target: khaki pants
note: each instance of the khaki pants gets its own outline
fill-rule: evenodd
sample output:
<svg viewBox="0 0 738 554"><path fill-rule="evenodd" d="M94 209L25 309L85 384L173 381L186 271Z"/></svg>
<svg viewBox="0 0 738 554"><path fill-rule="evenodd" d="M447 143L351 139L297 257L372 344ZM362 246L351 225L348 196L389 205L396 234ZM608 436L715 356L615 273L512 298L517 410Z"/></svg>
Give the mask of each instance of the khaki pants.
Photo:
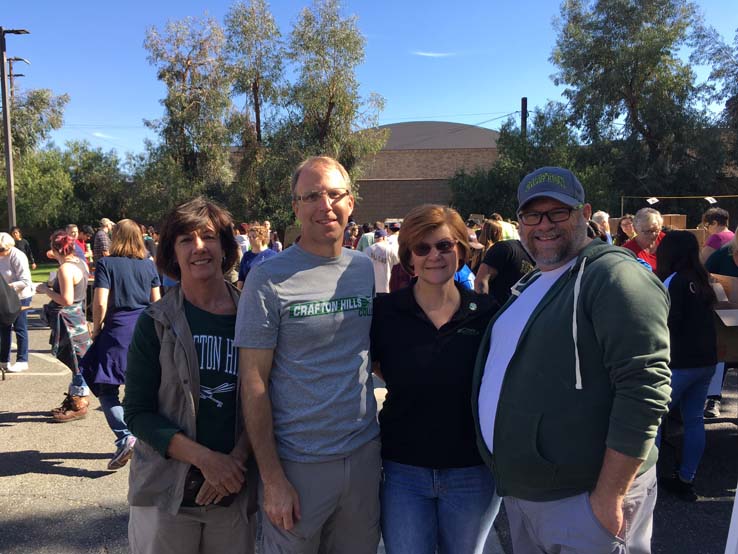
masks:
<svg viewBox="0 0 738 554"><path fill-rule="evenodd" d="M253 554L255 544L255 515L248 523L242 515L238 498L230 506L182 507L176 515L172 515L154 506L130 506L129 539L131 554Z"/></svg>
<svg viewBox="0 0 738 554"><path fill-rule="evenodd" d="M656 466L635 479L623 502L624 527L622 537L615 537L596 519L589 502L589 492L555 501L539 502L528 501L513 497L505 497L504 502L509 523L514 554L546 554L554 552L558 554L645 554L651 553L652 519L657 496L656 477Z"/></svg>
<svg viewBox="0 0 738 554"><path fill-rule="evenodd" d="M259 484L259 498L262 527L262 543L259 549L259 554L376 554L379 540L379 489L381 464L379 439L374 439L345 458L328 462L314 463L299 463L282 460L282 465L287 478L299 495L302 517L290 531L275 527L263 511L263 485Z"/></svg>

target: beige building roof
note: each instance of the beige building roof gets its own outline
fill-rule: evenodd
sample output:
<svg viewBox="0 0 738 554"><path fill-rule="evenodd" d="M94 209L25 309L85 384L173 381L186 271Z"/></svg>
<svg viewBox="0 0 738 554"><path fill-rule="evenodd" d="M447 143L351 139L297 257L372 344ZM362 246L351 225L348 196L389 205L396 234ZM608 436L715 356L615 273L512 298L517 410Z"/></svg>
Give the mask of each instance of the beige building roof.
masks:
<svg viewBox="0 0 738 554"><path fill-rule="evenodd" d="M496 148L496 144L499 133L493 130L466 124L446 122L430 121L426 122L413 122L390 124L379 127L390 130L390 135L388 141L383 150L414 150L483 149Z"/></svg>

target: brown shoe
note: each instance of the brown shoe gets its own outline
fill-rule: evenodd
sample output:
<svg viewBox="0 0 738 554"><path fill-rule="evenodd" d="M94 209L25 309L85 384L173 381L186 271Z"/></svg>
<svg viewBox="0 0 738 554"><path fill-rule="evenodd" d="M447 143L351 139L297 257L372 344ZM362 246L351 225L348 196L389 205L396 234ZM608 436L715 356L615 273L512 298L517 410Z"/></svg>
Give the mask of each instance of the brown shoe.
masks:
<svg viewBox="0 0 738 554"><path fill-rule="evenodd" d="M87 397L77 396L66 394L66 397L61 406L52 410L51 415L55 422L66 422L83 418L87 415L88 406L89 402Z"/></svg>

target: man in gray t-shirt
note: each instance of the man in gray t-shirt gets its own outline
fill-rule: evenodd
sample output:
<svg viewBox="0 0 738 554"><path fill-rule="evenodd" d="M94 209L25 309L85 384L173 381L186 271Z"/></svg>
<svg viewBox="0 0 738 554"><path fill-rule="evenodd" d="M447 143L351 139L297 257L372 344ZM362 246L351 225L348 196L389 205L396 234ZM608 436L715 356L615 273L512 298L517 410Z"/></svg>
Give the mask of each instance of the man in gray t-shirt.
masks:
<svg viewBox="0 0 738 554"><path fill-rule="evenodd" d="M374 279L371 261L363 254L342 248L343 231L354 204L346 169L329 157L310 158L298 166L293 177L293 208L302 226L301 242L252 269L246 281L239 305L235 339L240 352L246 423L261 475L259 495L264 525L263 552L300 553L329 552L375 553L379 537L379 511L378 498L380 467L378 429L369 360L369 337Z"/></svg>

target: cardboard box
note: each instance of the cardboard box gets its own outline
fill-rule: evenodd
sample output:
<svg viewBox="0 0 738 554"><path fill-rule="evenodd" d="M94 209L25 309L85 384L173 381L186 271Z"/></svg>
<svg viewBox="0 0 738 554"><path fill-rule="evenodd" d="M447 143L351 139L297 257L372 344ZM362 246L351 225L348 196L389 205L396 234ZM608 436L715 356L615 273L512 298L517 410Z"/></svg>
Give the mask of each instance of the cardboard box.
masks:
<svg viewBox="0 0 738 554"><path fill-rule="evenodd" d="M670 228L677 230L685 229L687 226L686 215L680 214L662 214L663 221L663 225Z"/></svg>
<svg viewBox="0 0 738 554"><path fill-rule="evenodd" d="M698 241L700 248L702 248L707 237L707 233L705 229L684 229L695 235Z"/></svg>
<svg viewBox="0 0 738 554"><path fill-rule="evenodd" d="M715 310L716 318L717 344L717 354L718 360L728 362L738 362L738 304L731 304Z"/></svg>
<svg viewBox="0 0 738 554"><path fill-rule="evenodd" d="M710 279L713 284L715 291L718 296L718 301L734 304L738 304L738 278L716 274L710 274ZM724 297L721 293L720 290L724 291Z"/></svg>
<svg viewBox="0 0 738 554"><path fill-rule="evenodd" d="M717 339L717 353L719 361L732 362L738 361L738 278L712 274L713 283L719 298L715 311Z"/></svg>

